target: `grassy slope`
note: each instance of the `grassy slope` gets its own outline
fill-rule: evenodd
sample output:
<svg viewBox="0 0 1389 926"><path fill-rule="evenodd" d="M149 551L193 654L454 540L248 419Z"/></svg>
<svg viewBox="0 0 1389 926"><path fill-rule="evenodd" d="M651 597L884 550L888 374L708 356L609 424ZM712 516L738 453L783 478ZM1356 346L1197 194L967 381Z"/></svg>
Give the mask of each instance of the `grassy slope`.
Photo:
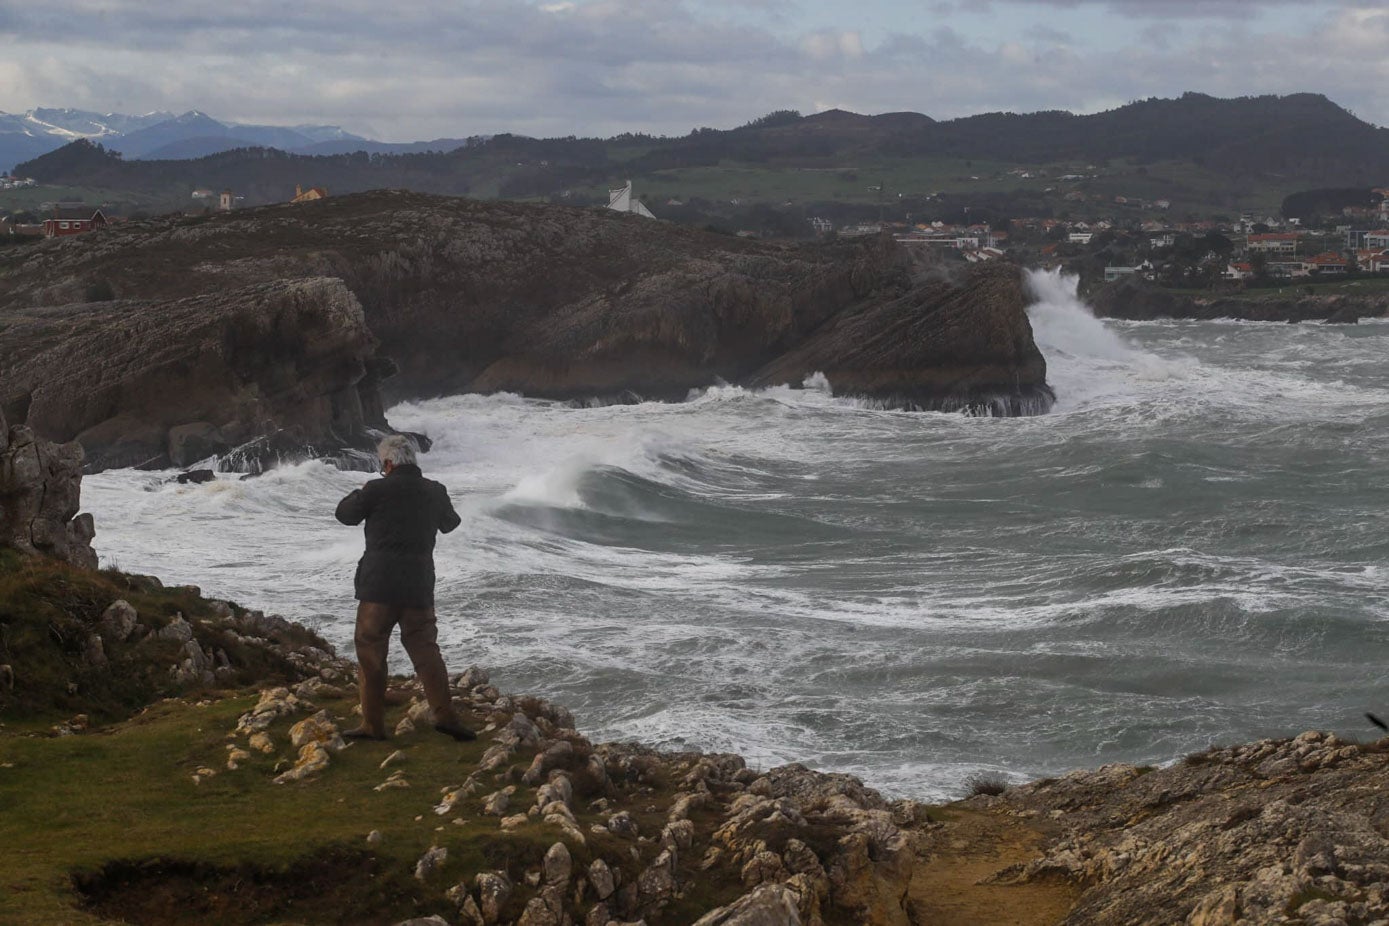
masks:
<svg viewBox="0 0 1389 926"><path fill-rule="evenodd" d="M158 629L180 614L197 626L200 642L222 648L240 669L240 682L287 680L294 674L291 666L271 653L243 644L231 635L200 624L213 618L212 606L192 588L167 588L113 571L89 572L44 558L24 556L13 550L0 549L0 664L12 664L16 682L12 691L0 686L0 725L7 724L11 730L46 725L77 713L88 713L97 721L123 718L161 695L173 692L167 669L179 647L171 641L146 640L139 643L107 643L105 650L111 666L101 669L88 664L81 653L104 610L118 598L133 604L145 626ZM321 643L305 631L297 631L303 638L294 642Z"/></svg>
<svg viewBox="0 0 1389 926"><path fill-rule="evenodd" d="M457 913L443 891L483 870L506 868L518 879L561 837L557 828L536 822L502 835L495 817L480 817L480 797L510 781L505 768L447 818L431 812L442 790L463 784L491 740L459 745L429 730L380 743L351 744L315 781L277 786L271 779L296 755L286 731L303 714L279 720L270 730L278 750L271 756L256 752L235 771L226 769L230 731L256 700L255 688L189 694L138 708L169 688L164 642L109 648L111 670L93 670L80 660L81 641L109 602L120 596L135 605L143 622L158 627L180 612L198 627L200 638L216 628L199 624L211 607L192 590L135 591L138 581L114 572L87 573L55 562L0 549L0 661L16 666L16 690L0 690L0 845L14 848L0 867L0 923L90 924L115 914L137 923L394 922L423 911ZM666 922L683 922L742 893L736 875L704 877L670 910ZM624 859L631 878L660 850L647 844L639 861L613 836L592 834L586 847L572 846L577 871L595 855ZM630 809L645 833L659 832L674 787L658 781ZM253 648L239 661L244 674L272 682L289 677L286 667ZM449 862L425 885L412 878L415 861L434 843L449 847ZM79 711L115 722L79 735L52 736L50 725ZM373 791L390 774L378 766L394 749L403 749L408 789ZM349 727L354 700L350 689L318 704ZM583 830L607 817L587 807L596 792L575 801ZM73 878L108 896L106 906L85 905ZM524 812L533 802L533 790L518 785L509 813ZM379 848L368 849L364 837L375 828L385 836ZM532 754L524 749L513 759L516 772L528 765ZM201 766L219 771L199 785L192 778ZM398 691L388 720L394 725L405 699ZM706 837L716 820L694 817ZM681 860L693 880L697 858Z"/></svg>

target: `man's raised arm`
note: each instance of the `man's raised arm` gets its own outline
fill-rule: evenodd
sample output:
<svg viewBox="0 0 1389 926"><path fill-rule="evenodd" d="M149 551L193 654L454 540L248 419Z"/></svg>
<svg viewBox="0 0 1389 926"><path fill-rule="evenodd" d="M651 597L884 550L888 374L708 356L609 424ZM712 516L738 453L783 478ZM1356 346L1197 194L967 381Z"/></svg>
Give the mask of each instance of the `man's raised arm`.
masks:
<svg viewBox="0 0 1389 926"><path fill-rule="evenodd" d="M335 510L335 518L345 525L354 526L359 524L366 518L369 508L364 489L359 489L353 491L340 501Z"/></svg>

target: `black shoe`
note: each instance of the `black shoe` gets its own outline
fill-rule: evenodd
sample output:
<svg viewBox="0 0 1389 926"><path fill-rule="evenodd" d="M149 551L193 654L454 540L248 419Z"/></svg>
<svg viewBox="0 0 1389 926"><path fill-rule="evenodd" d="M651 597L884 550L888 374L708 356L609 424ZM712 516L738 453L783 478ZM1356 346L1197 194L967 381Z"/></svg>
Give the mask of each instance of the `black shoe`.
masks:
<svg viewBox="0 0 1389 926"><path fill-rule="evenodd" d="M383 741L387 738L382 734L376 734L363 727L360 727L342 732L342 737L347 740L360 740Z"/></svg>
<svg viewBox="0 0 1389 926"><path fill-rule="evenodd" d="M461 742L472 741L476 739L475 732L458 724L448 724L436 723L433 728L439 732L450 736L457 741Z"/></svg>

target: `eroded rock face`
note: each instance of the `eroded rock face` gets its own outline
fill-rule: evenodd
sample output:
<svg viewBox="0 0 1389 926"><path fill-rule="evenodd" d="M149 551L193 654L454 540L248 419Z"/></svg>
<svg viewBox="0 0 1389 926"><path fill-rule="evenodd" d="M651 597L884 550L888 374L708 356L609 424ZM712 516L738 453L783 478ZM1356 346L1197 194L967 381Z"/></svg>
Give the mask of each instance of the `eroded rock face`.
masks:
<svg viewBox="0 0 1389 926"><path fill-rule="evenodd" d="M1386 836L1387 741L1366 745L1341 741L1333 734L1309 732L1292 739L1268 740L1201 753L1171 767L1155 770L1124 765L1108 766L1010 789L1002 797L974 799L1001 812L1049 818L1063 830L1039 858L1016 875L1025 879L1066 876L1085 886L1079 902L1065 922L1071 926L1123 923L1139 926L1163 924L1365 923L1389 921L1389 840Z"/></svg>
<svg viewBox="0 0 1389 926"><path fill-rule="evenodd" d="M825 372L836 392L916 408L962 408L1006 414L1040 411L1049 403L1044 363L1031 338L1016 269L990 269L955 280L920 273L904 250L885 237L855 242L794 244L748 241L610 212L378 191L314 203L246 210L213 218L132 223L86 241L31 248L23 265L8 268L0 313L77 300L92 278L108 279L116 293L163 299L229 291L274 280L334 277L359 301L382 353L400 365L385 394L389 401L452 393L510 391L553 399L683 399L690 390L720 383L800 383L808 373ZM158 439L189 455L228 437L227 426L242 417L212 416L198 408L158 422ZM130 311L130 302L83 307L83 313ZM379 416L381 404L360 396L363 421ZM137 433L134 419L121 433Z"/></svg>
<svg viewBox="0 0 1389 926"><path fill-rule="evenodd" d="M9 427L0 411L0 544L33 553L43 553L83 567L96 569L97 558L91 544L95 531L91 514L79 514L83 455L82 447L75 443L59 444L37 437L31 429L23 426Z"/></svg>
<svg viewBox="0 0 1389 926"><path fill-rule="evenodd" d="M229 455L238 471L259 472L280 457L332 455L371 449L386 425L378 391L380 366L359 302L339 279L311 278L252 285L173 301L122 301L8 311L0 335L0 355L7 363L3 387L9 406L24 407L31 426L53 440L81 442L89 471L116 466L186 466L214 454Z"/></svg>
<svg viewBox="0 0 1389 926"><path fill-rule="evenodd" d="M823 373L835 394L869 397L894 407L1014 416L1044 413L1055 399L1046 382L1046 363L1032 337L1020 268L1009 264L987 263L949 273L937 268L920 271L911 287L896 298L878 299L840 314L798 346L751 377L755 385L798 384L814 373Z"/></svg>

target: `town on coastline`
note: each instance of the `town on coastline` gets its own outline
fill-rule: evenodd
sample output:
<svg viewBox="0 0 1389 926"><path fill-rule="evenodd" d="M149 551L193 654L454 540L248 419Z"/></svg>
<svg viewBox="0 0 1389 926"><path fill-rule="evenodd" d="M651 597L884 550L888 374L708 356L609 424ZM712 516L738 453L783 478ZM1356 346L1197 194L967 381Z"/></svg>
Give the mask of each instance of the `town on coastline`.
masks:
<svg viewBox="0 0 1389 926"><path fill-rule="evenodd" d="M996 221L890 220L836 222L811 214L795 232L804 237L851 239L886 234L901 244L971 263L1003 259L1076 273L1085 288L1135 277L1165 288L1229 293L1254 288L1389 276L1389 186L1367 190L1363 200L1305 222L1301 217L1246 212L1236 217L1177 219L1168 215L1171 202L1117 196L1104 204L1076 191L1064 197L1090 209L1088 218L1018 216ZM0 244L79 235L148 215L111 205L67 200L43 200L34 208L0 212ZM245 197L233 190L199 187L189 191L188 206L171 214L190 216L229 212L244 207ZM629 179L624 187L610 190L609 209L657 219ZM328 197L327 188L296 185L282 200L299 204ZM0 191L44 187L31 177L0 176ZM739 229L732 233L743 238L769 237L767 232ZM685 202L670 198L663 203L678 215ZM1033 180L1038 175L1018 169L1011 173Z"/></svg>

